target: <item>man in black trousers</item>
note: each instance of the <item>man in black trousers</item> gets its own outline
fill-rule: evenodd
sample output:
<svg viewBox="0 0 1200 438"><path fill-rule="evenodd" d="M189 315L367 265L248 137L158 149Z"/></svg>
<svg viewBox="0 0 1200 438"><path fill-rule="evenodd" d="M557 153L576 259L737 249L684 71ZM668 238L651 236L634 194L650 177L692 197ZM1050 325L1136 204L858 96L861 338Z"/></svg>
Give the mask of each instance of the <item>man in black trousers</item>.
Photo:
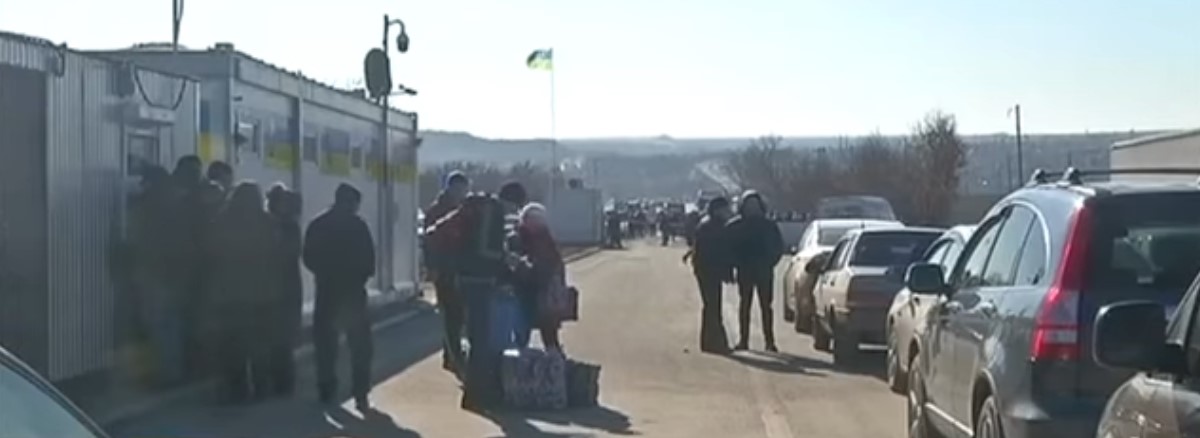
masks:
<svg viewBox="0 0 1200 438"><path fill-rule="evenodd" d="M707 202L705 216L696 228L692 247L684 256L684 263L690 260L699 288L702 300L701 331L700 349L704 352L724 355L730 351L722 317L722 283L733 282L733 270L730 258L726 225L732 213L729 201L721 196Z"/></svg>
<svg viewBox="0 0 1200 438"><path fill-rule="evenodd" d="M318 398L325 403L334 403L337 390L336 365L339 336L344 332L350 349L352 376L352 390L356 405L360 411L369 409L370 369L373 353L373 344L367 305L366 283L375 273L375 253L374 242L368 226L357 214L361 201L361 192L347 184L340 184L336 190L334 204L309 224L304 241L303 258L304 264L314 275L316 286L313 333L317 365Z"/></svg>
<svg viewBox="0 0 1200 438"><path fill-rule="evenodd" d="M734 262L739 293L739 341L735 350L748 350L751 309L756 292L758 297L766 352L778 352L774 337L772 304L773 298L774 268L785 251L781 234L777 224L767 216L768 209L766 203L758 192L752 190L746 192L741 196L738 215L729 225L733 243Z"/></svg>

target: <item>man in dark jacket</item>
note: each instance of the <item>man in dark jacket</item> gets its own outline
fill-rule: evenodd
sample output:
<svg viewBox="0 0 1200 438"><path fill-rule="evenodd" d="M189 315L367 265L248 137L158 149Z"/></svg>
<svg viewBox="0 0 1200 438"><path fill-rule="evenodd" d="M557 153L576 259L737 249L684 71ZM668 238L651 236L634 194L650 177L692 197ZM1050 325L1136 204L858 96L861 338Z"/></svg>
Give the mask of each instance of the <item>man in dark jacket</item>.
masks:
<svg viewBox="0 0 1200 438"><path fill-rule="evenodd" d="M777 351L773 329L773 313L772 309L774 268L784 251L784 247L780 230L775 222L767 218L767 207L760 193L751 190L744 193L741 197L738 216L729 225L733 242L732 247L740 300L739 305L739 341L734 349L741 350L748 349L750 314L755 292L757 292L762 318L761 322L767 351L773 352Z"/></svg>
<svg viewBox="0 0 1200 438"><path fill-rule="evenodd" d="M697 227L692 248L684 256L685 263L690 260L699 288L702 300L701 331L701 351L718 354L729 353L728 341L722 318L722 283L733 281L733 269L729 255L727 230L726 225L732 213L729 201L721 196L710 201L706 206L706 214Z"/></svg>
<svg viewBox="0 0 1200 438"><path fill-rule="evenodd" d="M466 312L467 337L471 347L462 373L464 378L462 408L477 409L489 406L500 399L499 360L502 349L507 347L508 342L494 343L498 339L511 338L512 328L492 319L498 315L496 306L503 295L512 295L514 255L510 251L505 230L506 204L518 201L513 190L503 191L506 201L484 194L470 194L460 207L438 221L430 230L428 243L453 256L456 261L452 267L456 282L455 287L463 301ZM495 333L502 329L507 333Z"/></svg>
<svg viewBox="0 0 1200 438"><path fill-rule="evenodd" d="M366 283L375 273L375 251L373 238L367 225L357 214L361 201L361 193L350 185L342 184L337 187L333 206L310 222L304 239L303 260L305 265L314 275L316 286L313 335L316 353L318 394L321 402L333 403L337 388L335 369L339 336L344 331L351 354L352 390L356 405L360 410L369 408L370 368L373 352L373 344L367 305Z"/></svg>
<svg viewBox="0 0 1200 438"><path fill-rule="evenodd" d="M444 342L442 358L444 369L457 372L463 360L463 352L461 346L462 329L465 322L463 305L454 288L455 284L454 276L445 265L456 262L446 255L439 252L434 245L425 246L427 266L436 292L438 306L442 314ZM463 172L453 171L446 178L444 188L426 212L424 228L427 235L434 224L459 207L470 190L470 180Z"/></svg>

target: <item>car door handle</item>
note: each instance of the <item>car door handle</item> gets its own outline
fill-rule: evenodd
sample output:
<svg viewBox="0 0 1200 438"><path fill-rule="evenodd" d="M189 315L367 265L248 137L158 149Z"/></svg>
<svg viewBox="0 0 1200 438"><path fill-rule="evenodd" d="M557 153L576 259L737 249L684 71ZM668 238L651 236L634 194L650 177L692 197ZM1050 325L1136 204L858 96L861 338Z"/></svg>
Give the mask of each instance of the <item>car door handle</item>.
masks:
<svg viewBox="0 0 1200 438"><path fill-rule="evenodd" d="M997 312L997 308L994 302L989 301L985 301L979 305L978 310L980 314L990 317L995 316Z"/></svg>

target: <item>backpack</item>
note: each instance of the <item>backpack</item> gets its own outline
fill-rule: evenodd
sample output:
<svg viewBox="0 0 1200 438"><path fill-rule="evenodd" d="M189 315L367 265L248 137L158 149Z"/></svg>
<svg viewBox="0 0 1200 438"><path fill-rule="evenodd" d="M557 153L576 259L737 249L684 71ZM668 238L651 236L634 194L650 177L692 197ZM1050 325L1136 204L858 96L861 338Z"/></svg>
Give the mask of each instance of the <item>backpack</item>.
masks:
<svg viewBox="0 0 1200 438"><path fill-rule="evenodd" d="M503 209L499 201L494 197L482 193L469 195L458 208L439 220L430 228L426 244L444 261L441 265L462 273L484 275L491 272L496 266L504 264L505 238Z"/></svg>

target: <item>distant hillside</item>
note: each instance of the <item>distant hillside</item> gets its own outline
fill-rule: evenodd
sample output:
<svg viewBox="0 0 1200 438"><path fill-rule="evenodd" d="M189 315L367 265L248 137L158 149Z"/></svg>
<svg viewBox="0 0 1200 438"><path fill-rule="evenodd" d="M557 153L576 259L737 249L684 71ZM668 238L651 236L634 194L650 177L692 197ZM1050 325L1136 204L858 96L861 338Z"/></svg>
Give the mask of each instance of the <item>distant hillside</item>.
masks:
<svg viewBox="0 0 1200 438"><path fill-rule="evenodd" d="M661 136L649 138L564 139L559 141L558 156L574 174L618 197L690 195L702 185L713 183L693 171L696 164L708 160L719 159L729 152L750 144L751 138L722 138L696 139ZM1109 165L1108 149L1113 142L1155 133L1159 131L1099 133L1027 134L1024 142L1023 175L1018 175L1014 136L1007 134L965 135L964 139L970 147L960 189L967 193L1003 193L1022 181L1036 168L1059 168L1071 165L1079 167L1105 167ZM428 166L454 161L481 162L504 166L520 162L548 163L550 159L550 139L504 140L486 139L459 132L426 131L420 153L421 164ZM784 144L799 148L833 147L854 143L858 137L784 137ZM887 136L890 141L901 142L905 136Z"/></svg>

